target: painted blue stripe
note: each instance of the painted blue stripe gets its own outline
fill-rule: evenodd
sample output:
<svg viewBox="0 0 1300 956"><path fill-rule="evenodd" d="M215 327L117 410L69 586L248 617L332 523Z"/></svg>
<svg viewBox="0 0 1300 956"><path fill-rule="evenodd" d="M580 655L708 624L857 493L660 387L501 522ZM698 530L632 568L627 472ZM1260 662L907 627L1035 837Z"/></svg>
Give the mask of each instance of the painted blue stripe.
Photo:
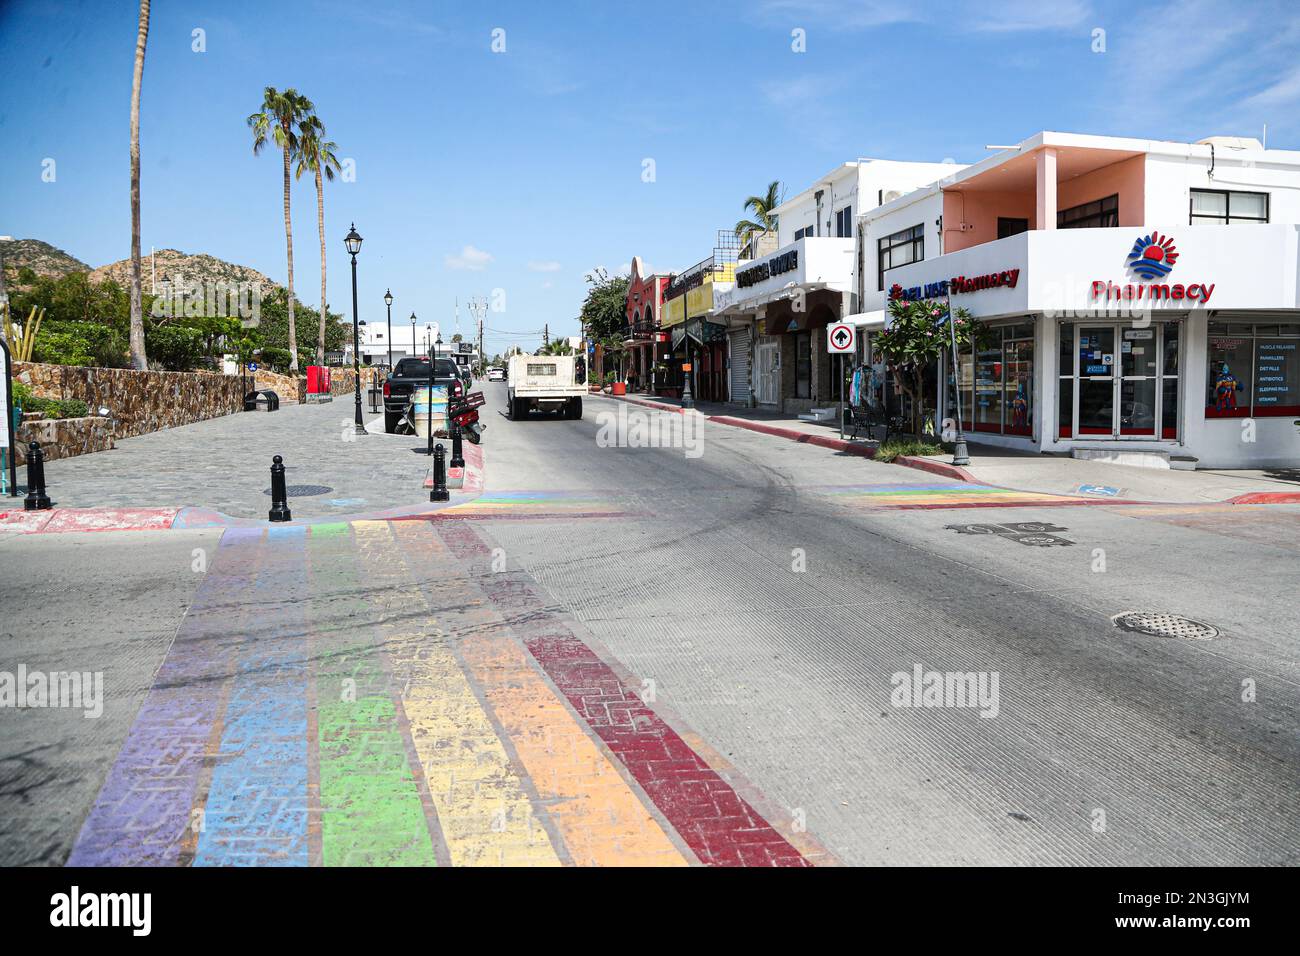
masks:
<svg viewBox="0 0 1300 956"><path fill-rule="evenodd" d="M308 656L303 609L308 598L304 528L272 528L266 542L263 567L250 597L257 607L253 628L242 638L216 766L213 773L193 865L308 865Z"/></svg>

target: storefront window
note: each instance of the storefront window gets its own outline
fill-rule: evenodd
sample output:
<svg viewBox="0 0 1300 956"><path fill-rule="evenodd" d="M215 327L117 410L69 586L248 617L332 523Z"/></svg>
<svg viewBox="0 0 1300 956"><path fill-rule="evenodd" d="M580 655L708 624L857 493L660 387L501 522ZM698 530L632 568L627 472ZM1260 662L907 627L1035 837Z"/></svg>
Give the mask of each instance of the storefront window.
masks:
<svg viewBox="0 0 1300 956"><path fill-rule="evenodd" d="M1272 324L1264 326L1237 325L1230 323L1211 323L1208 345L1208 370L1205 414L1207 418L1292 416L1300 413L1300 325Z"/></svg>
<svg viewBox="0 0 1300 956"><path fill-rule="evenodd" d="M1034 327L1031 322L1018 325L994 327L989 332L989 337L977 354L965 351L959 355L959 378L964 430L1031 436L1033 432L1034 396ZM950 368L946 376L948 383L947 416L956 418L955 396L952 387L952 373Z"/></svg>
<svg viewBox="0 0 1300 956"><path fill-rule="evenodd" d="M1057 407L1057 437L1177 439L1179 424L1180 326L1176 323L1153 323L1143 327L1111 322L1103 324L1062 324L1059 328L1059 365Z"/></svg>
<svg viewBox="0 0 1300 956"><path fill-rule="evenodd" d="M1074 408L1073 404L1075 363L1074 351L1075 329L1074 324L1064 323L1059 325L1058 378L1058 415L1057 438L1072 438L1074 431Z"/></svg>

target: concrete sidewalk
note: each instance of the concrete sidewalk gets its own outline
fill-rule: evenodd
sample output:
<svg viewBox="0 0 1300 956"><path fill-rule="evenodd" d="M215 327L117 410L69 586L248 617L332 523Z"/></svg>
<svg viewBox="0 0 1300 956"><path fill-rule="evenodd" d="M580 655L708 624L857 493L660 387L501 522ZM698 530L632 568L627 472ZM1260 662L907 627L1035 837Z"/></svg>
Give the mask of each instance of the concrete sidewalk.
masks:
<svg viewBox="0 0 1300 956"><path fill-rule="evenodd" d="M216 523L263 524L270 506L270 468L274 454L283 456L294 522L344 519L361 514L395 513L396 509L418 512L431 509L425 480L431 465L421 438L382 434L354 435L352 403L336 403L283 406L275 413L239 413L121 440L115 449L46 463L46 483L55 511L24 514L21 497L0 499L0 530L63 530L154 527L200 527ZM466 459L473 459L479 475L462 491L452 491L453 504L481 491L481 449L465 443ZM19 468L19 494L26 492L24 469Z"/></svg>
<svg viewBox="0 0 1300 956"><path fill-rule="evenodd" d="M962 468L951 465L951 455L900 457L893 463L939 474L959 480L1036 493L1162 503L1234 502L1243 504L1300 503L1300 468L1260 470L1211 470L1183 471L1122 465L1099 461L1034 453L969 442L971 464ZM695 411L712 422L734 426L873 458L879 443L862 439L841 438L836 422L814 423L774 411L717 403L696 403ZM618 399L668 411L683 412L680 400L632 394Z"/></svg>
<svg viewBox="0 0 1300 956"><path fill-rule="evenodd" d="M972 481L1013 489L1045 493L1175 503L1227 502L1246 503L1300 503L1300 469L1260 470L1208 470L1188 471L1123 465L1059 455L1035 454L971 442L969 448L971 463L963 469ZM928 456L926 460L938 463L950 463L950 456Z"/></svg>

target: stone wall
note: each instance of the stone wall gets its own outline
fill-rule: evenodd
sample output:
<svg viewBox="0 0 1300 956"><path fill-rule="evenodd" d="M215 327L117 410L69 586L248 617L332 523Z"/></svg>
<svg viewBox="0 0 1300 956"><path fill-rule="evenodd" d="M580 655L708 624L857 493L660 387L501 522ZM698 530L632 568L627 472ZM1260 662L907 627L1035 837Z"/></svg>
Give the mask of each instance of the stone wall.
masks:
<svg viewBox="0 0 1300 956"><path fill-rule="evenodd" d="M259 390L270 390L276 392L282 404L292 402L304 402L306 391L306 378L301 376L296 379L288 375L260 368L249 375L255 380L255 388Z"/></svg>
<svg viewBox="0 0 1300 956"><path fill-rule="evenodd" d="M39 442L46 461L73 457L114 448L114 439L111 421L103 418L91 417L64 419L40 419L30 420L25 417L16 434L15 460L19 466L25 464L28 444L33 441Z"/></svg>
<svg viewBox="0 0 1300 956"><path fill-rule="evenodd" d="M29 385L37 396L64 399L82 399L92 411L106 406L115 425L112 437L120 439L243 411L243 392L240 376L206 372L173 372L52 365L36 363L14 363L14 379Z"/></svg>

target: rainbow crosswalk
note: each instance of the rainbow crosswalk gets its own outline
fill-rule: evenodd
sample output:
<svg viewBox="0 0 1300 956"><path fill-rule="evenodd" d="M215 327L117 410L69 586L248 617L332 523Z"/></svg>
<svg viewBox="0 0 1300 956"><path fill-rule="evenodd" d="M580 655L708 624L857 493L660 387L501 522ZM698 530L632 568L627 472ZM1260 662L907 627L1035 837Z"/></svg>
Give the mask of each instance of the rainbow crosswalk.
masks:
<svg viewBox="0 0 1300 956"><path fill-rule="evenodd" d="M929 509L995 507L1084 505L1117 502L1109 500L1021 491L963 482L929 484L896 484L841 486L822 486L808 489L813 493L826 496L845 504L876 509Z"/></svg>
<svg viewBox="0 0 1300 956"><path fill-rule="evenodd" d="M477 496L474 500L447 508L438 513L439 520L481 517L525 518L536 517L583 518L590 517L622 517L628 514L619 504L605 497L581 491L495 491Z"/></svg>
<svg viewBox="0 0 1300 956"><path fill-rule="evenodd" d="M69 865L396 865L423 866L693 865L808 865L811 859L771 824L636 694L634 682L621 676L550 610L535 584L523 573L491 574L490 547L472 522L364 520L262 530L229 529L89 815L70 858Z"/></svg>

